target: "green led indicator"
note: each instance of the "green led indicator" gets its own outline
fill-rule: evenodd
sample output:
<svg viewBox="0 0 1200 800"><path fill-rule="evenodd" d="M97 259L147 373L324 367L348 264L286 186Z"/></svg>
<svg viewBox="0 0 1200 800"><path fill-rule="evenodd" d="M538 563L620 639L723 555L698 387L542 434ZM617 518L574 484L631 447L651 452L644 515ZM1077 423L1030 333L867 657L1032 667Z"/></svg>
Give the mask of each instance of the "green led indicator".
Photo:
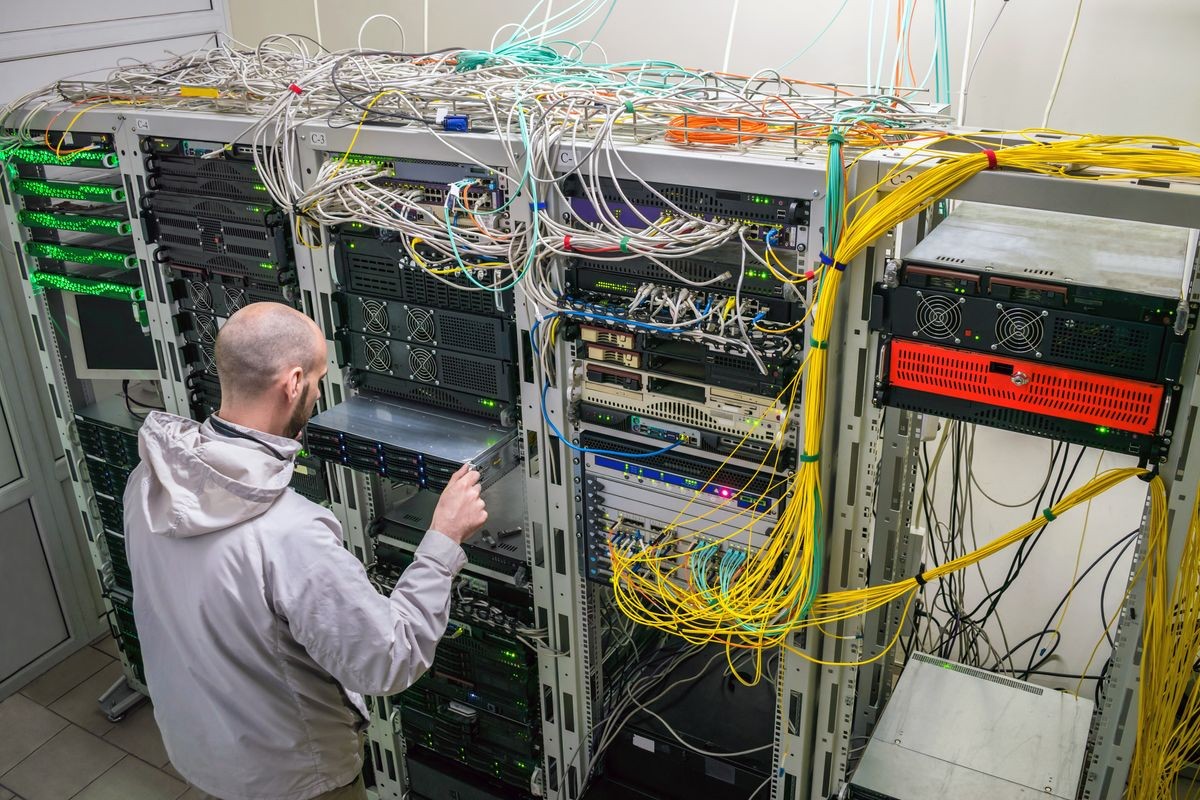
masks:
<svg viewBox="0 0 1200 800"><path fill-rule="evenodd" d="M9 161L22 164L52 166L62 166L112 169L118 166L117 155L112 152L95 149L91 149L65 153L58 155L51 149L40 147L18 147L5 153L5 158Z"/></svg>
<svg viewBox="0 0 1200 800"><path fill-rule="evenodd" d="M497 401L492 399L484 398L479 398L479 403L484 406L489 408L493 408L497 406Z"/></svg>
<svg viewBox="0 0 1200 800"><path fill-rule="evenodd" d="M264 269L271 270L275 269L275 264L268 262L260 262L259 267Z"/></svg>
<svg viewBox="0 0 1200 800"><path fill-rule="evenodd" d="M1103 426L1097 426L1095 429L1098 434L1105 435L1110 432L1110 428Z"/></svg>
<svg viewBox="0 0 1200 800"><path fill-rule="evenodd" d="M96 233L117 236L128 236L131 232L131 225L127 220L109 217L98 217L75 214L23 210L17 215L20 223L31 228L42 228L89 233Z"/></svg>
<svg viewBox="0 0 1200 800"><path fill-rule="evenodd" d="M253 185L254 189L258 191L263 191L263 192L267 191L267 187L263 184L259 183Z"/></svg>
<svg viewBox="0 0 1200 800"><path fill-rule="evenodd" d="M102 249L43 242L32 241L26 242L24 248L27 254L33 257L85 264L109 266L135 270L138 264L136 255Z"/></svg>
<svg viewBox="0 0 1200 800"><path fill-rule="evenodd" d="M17 178L12 180L12 189L18 195L89 201L94 202L124 202L126 192L118 186L22 179Z"/></svg>
<svg viewBox="0 0 1200 800"><path fill-rule="evenodd" d="M78 294L134 301L144 301L144 290L139 286L133 286L100 280L68 276L53 273L37 271L30 274L30 281L35 287L51 288Z"/></svg>
<svg viewBox="0 0 1200 800"><path fill-rule="evenodd" d="M299 452L299 456L303 458L309 458L311 453L306 449L301 449Z"/></svg>
<svg viewBox="0 0 1200 800"><path fill-rule="evenodd" d="M596 282L597 288L617 292L629 293L634 291L630 285L619 283L607 280L600 280Z"/></svg>

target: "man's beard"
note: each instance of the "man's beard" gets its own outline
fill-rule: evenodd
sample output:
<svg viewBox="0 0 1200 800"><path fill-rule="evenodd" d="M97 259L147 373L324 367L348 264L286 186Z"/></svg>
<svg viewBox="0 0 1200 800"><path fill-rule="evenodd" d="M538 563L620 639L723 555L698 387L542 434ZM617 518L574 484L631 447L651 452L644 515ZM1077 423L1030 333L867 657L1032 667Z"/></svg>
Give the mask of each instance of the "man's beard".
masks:
<svg viewBox="0 0 1200 800"><path fill-rule="evenodd" d="M315 405L315 398L311 397L308 389L306 386L304 394L298 401L292 412L284 433L286 438L297 439L304 428L311 416Z"/></svg>

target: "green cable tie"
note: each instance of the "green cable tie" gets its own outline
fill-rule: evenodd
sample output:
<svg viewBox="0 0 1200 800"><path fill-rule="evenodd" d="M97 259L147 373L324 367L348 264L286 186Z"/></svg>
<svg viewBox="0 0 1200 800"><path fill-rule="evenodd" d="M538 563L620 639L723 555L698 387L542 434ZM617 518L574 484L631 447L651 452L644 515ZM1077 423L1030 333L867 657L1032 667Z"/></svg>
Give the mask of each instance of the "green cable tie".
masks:
<svg viewBox="0 0 1200 800"><path fill-rule="evenodd" d="M620 240L619 248L622 252L626 253L630 252L628 248L628 245L631 238L630 236L625 236Z"/></svg>
<svg viewBox="0 0 1200 800"><path fill-rule="evenodd" d="M846 140L844 134L837 130L831 130L827 137L827 143L831 145L835 144L844 145Z"/></svg>
<svg viewBox="0 0 1200 800"><path fill-rule="evenodd" d="M821 350L828 349L828 340L823 340L819 341L814 338L810 338L810 345L815 348Z"/></svg>
<svg viewBox="0 0 1200 800"><path fill-rule="evenodd" d="M631 114L635 114L635 108L633 102L630 100L625 100L624 102L625 110Z"/></svg>
<svg viewBox="0 0 1200 800"><path fill-rule="evenodd" d="M818 452L813 454L803 453L800 455L799 459L801 463L814 463L818 461L820 457L820 452Z"/></svg>
<svg viewBox="0 0 1200 800"><path fill-rule="evenodd" d="M1054 521L1058 516L1052 512L1050 508L1046 508L1042 510L1043 516L1050 522Z"/></svg>

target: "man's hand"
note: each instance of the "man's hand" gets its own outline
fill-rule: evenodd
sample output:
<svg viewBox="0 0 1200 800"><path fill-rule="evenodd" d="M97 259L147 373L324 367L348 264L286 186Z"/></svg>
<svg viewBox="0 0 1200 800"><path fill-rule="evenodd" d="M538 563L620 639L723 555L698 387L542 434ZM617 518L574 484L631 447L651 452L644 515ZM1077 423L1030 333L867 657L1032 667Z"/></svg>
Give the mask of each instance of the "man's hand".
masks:
<svg viewBox="0 0 1200 800"><path fill-rule="evenodd" d="M480 497L481 489L479 472L464 464L450 479L439 500L432 517L431 528L461 544L484 525L488 517L484 500Z"/></svg>

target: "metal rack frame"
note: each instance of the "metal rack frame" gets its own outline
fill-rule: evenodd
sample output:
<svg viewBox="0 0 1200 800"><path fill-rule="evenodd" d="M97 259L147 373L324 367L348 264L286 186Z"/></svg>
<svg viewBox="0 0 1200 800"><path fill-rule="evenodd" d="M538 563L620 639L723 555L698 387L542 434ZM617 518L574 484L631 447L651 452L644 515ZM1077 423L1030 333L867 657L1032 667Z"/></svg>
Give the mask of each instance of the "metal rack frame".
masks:
<svg viewBox="0 0 1200 800"><path fill-rule="evenodd" d="M821 452L836 454L824 460L828 542L827 590L853 588L912 575L918 570L923 537L911 527L921 420L914 414L874 408L871 400L878 340L867 325L872 284L881 278L888 261L909 248L938 217L933 213L911 219L871 246L848 268L834 335L839 345L830 366L829 415ZM582 504L579 464L541 421L539 365L519 346L520 393L527 513L526 537L536 614L549 622L551 647L569 655L558 658L539 652L544 754L543 795L558 800L576 800L583 792L591 759L590 733L599 714L590 673L599 645L593 593L583 574ZM864 735L875 721L894 676L890 658L862 666L826 666L786 653L781 659L771 797L776 800L828 797L846 777L851 737ZM1200 188L1190 185L1087 182L1008 172L985 172L961 185L949 198L1191 227L1200 225ZM722 153L632 142L619 146L624 161L645 180L818 198L825 188L823 159L766 153ZM1081 795L1086 800L1119 798L1128 772L1136 720L1143 590L1134 589L1122 610L1112 664L1092 726L1093 742ZM233 141L252 120L238 115L98 109L87 112L84 128L114 134L131 208L138 210L147 175L137 149L140 136L155 135ZM1193 336L1186 352L1182 383L1173 394L1180 422L1160 474L1167 485L1171 513L1170 560L1177 564L1200 471L1200 459L1186 459L1200 411L1200 337ZM53 388L59 437L69 456L75 497L92 532L100 529L71 417L69 374L55 343L44 299L25 280L24 301L43 347L38 350L44 379ZM136 224L134 238L167 409L187 416L188 404L170 295L152 246ZM295 254L302 309L321 324L331 350L322 408L353 394L335 359L328 307L337 282L329 246L308 249L296 242ZM859 621L840 623L832 636L795 636L792 644L812 658L834 664L875 657L906 622L895 605ZM348 549L367 564L374 558L368 530L383 488L376 478L329 464L333 511L342 523ZM377 797L399 800L405 796L404 749L391 704L384 698L374 698L368 737L376 757ZM360 153L433 160L462 160L427 131L365 125L354 147ZM298 130L299 158L306 181L328 153L346 150L353 132L312 121ZM508 157L496 136L470 134L452 140L484 163L503 167ZM566 411L569 369L560 369L560 382L549 394L546 412L561 432L572 430ZM851 178L859 187L872 186L897 157L883 152L861 159ZM516 322L519 341L528 339L535 313L518 285ZM820 204L815 202L805 244L810 259L821 249ZM104 555L92 535L88 545L96 569L103 569ZM575 153L564 147L559 162L563 171L573 168ZM561 344L557 353L560 366L571 363L570 345ZM20 225L4 214L14 241L23 241ZM1191 300L1200 300L1199 268L1193 271ZM527 204L516 203L513 218L528 220ZM1135 551L1145 553L1145 524ZM39 118L45 124L54 111L48 108ZM902 175L878 195L902 183Z"/></svg>

